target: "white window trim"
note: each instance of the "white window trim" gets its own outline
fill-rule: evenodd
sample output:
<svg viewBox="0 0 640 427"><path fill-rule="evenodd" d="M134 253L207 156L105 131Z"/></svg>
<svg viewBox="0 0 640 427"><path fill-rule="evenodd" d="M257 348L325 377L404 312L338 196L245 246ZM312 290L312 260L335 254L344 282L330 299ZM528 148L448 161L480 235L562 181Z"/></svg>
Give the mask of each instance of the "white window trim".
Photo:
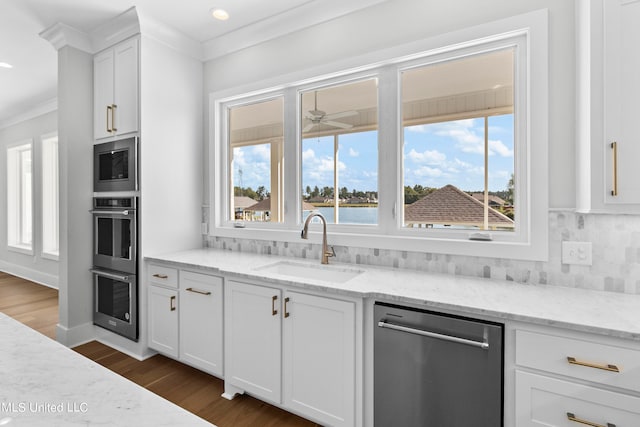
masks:
<svg viewBox="0 0 640 427"><path fill-rule="evenodd" d="M366 77L396 74L395 79L387 79L380 86L379 116L379 225L361 225L329 224L330 243L338 245L461 255L533 260L548 260L548 11L540 10L419 41L324 67L325 75L314 78L309 71L284 76L276 81L265 81L210 94L211 117L210 128L210 235L225 237L300 242L301 211L300 128L298 113L300 109L298 91ZM516 92L516 120L526 120L526 126L515 125L516 138L525 138L526 152L517 156L516 172L521 181L526 177L524 191L516 191L516 198L526 194L526 199L516 199L520 217L516 219L522 230L513 237L492 233L496 238L489 242L468 240L447 229L447 236L419 233L401 228L402 217L397 212L396 206L402 206L402 159L400 109L392 101L399 103L398 70L417 63L427 63L443 55L460 54L481 47L491 49L517 37L525 37L525 44L519 54L527 56L524 85L527 102L524 108ZM222 112L228 105L279 95L285 95L285 222L281 224L244 224L246 228L235 228L232 222L224 221L227 171L225 146L228 121ZM286 123L295 116L295 126ZM387 168L383 163L395 165Z"/></svg>
<svg viewBox="0 0 640 427"><path fill-rule="evenodd" d="M7 198L6 202L7 204L6 210L7 218L7 250L27 255L34 255L34 236L35 214L34 203L35 198L34 189L34 159L35 161L33 139L26 139L21 141L11 144L6 147L6 162L7 169L5 175L7 182L7 186L6 190ZM28 145L31 152L31 175L32 173L31 204L32 209L31 216L31 229L32 235L31 244L29 245L11 242L10 236L12 235L12 231L9 228L9 218L11 215L10 211L13 201L9 200L9 184L10 180L9 176L10 170L8 166L9 158L9 151L22 146L26 146Z"/></svg>
<svg viewBox="0 0 640 427"><path fill-rule="evenodd" d="M41 258L57 261L59 260L59 245L60 241L59 232L59 201L60 197L59 186L59 180L58 183L58 188L56 196L58 205L58 213L57 218L58 220L56 225L58 237L57 236L58 252L46 251L45 248L45 226L44 197L45 193L44 172L44 164L45 160L44 155L44 142L52 139L56 139L56 146L58 147L57 156L58 154L56 171L59 177L59 140L57 132L52 132L42 135L41 136L41 173L39 178L41 182L42 189L41 194L41 207L42 205L41 214L42 218L41 225L42 239Z"/></svg>

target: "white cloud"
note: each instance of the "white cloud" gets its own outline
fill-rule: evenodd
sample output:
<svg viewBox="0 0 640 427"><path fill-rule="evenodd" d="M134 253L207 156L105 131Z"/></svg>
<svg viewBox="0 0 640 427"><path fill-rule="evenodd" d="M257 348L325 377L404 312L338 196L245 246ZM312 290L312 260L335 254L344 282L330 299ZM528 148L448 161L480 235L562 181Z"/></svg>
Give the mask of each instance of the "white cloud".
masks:
<svg viewBox="0 0 640 427"><path fill-rule="evenodd" d="M315 160L315 153L313 149L309 148L309 149L303 151L302 156L302 160L305 162L310 161L310 162Z"/></svg>
<svg viewBox="0 0 640 427"><path fill-rule="evenodd" d="M497 154L503 157L513 157L514 153L511 149L506 146L502 141L498 140L488 140L489 150L489 155Z"/></svg>
<svg viewBox="0 0 640 427"><path fill-rule="evenodd" d="M434 165L438 165L443 163L446 159L446 154L442 153L437 150L427 150L423 152L418 152L414 149L411 149L409 153L407 153L407 157L413 161L417 163L424 163Z"/></svg>
<svg viewBox="0 0 640 427"><path fill-rule="evenodd" d="M353 157L357 157L359 156L359 152L355 150L351 147L349 149L349 156Z"/></svg>
<svg viewBox="0 0 640 427"><path fill-rule="evenodd" d="M444 174L442 170L438 168L432 168L427 166L423 166L414 171L414 175L418 177L422 177L435 178L441 177Z"/></svg>

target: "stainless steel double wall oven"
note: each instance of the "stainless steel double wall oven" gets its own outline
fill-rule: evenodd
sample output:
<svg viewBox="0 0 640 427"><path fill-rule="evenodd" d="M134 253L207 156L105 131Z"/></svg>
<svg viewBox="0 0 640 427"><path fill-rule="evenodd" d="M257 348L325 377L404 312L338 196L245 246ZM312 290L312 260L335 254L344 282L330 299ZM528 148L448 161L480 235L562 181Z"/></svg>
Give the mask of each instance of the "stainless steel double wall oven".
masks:
<svg viewBox="0 0 640 427"><path fill-rule="evenodd" d="M136 138L94 145L94 189L95 195L91 212L93 216L93 272L94 299L93 322L97 325L135 341L138 339L138 287L137 283L138 269L138 231L137 186L138 142Z"/></svg>

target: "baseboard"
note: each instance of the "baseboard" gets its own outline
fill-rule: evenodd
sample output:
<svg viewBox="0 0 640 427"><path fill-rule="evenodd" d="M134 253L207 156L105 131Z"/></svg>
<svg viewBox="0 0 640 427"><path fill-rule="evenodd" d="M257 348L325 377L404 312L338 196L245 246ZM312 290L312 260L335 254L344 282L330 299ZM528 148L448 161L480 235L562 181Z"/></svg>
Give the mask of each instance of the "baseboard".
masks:
<svg viewBox="0 0 640 427"><path fill-rule="evenodd" d="M97 327L98 332L95 340L138 360L143 361L158 353L150 349L140 341L138 342L132 341L102 328Z"/></svg>
<svg viewBox="0 0 640 427"><path fill-rule="evenodd" d="M71 328L67 328L60 324L57 325L56 330L56 340L66 346L70 348L95 340L96 336L95 326L91 323L84 323L84 324Z"/></svg>
<svg viewBox="0 0 640 427"><path fill-rule="evenodd" d="M51 288L58 289L59 287L59 280L57 275L46 273L19 265L0 260L0 271L43 285Z"/></svg>

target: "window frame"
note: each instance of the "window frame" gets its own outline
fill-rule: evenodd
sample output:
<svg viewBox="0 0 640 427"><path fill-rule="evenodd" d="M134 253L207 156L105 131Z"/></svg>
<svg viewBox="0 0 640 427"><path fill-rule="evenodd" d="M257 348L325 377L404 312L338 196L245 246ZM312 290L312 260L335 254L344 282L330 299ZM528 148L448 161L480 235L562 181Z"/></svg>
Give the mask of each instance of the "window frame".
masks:
<svg viewBox="0 0 640 427"><path fill-rule="evenodd" d="M34 184L34 162L35 160L33 139L27 139L7 146L6 151L7 207L7 249L12 251L30 255L34 255L35 221L35 214L34 203L35 199ZM22 175L24 172L20 165L11 165L11 163L19 163L21 153L29 151L31 155L31 180L30 184L31 188L30 195L31 201L30 206L31 210L30 214L31 224L31 241L28 243L23 242L22 230L14 230L11 226L21 228L24 221L22 190ZM20 188L11 188L12 183L17 184ZM12 223L17 220L17 224Z"/></svg>
<svg viewBox="0 0 640 427"><path fill-rule="evenodd" d="M59 185L59 138L57 132L52 132L41 136L41 151L42 155L41 168L41 176L40 176L42 188L41 194L42 218L41 224L42 240L41 257L46 259L59 260L59 248L60 244L59 231L59 215L60 210L59 203L60 196ZM46 181L49 178L46 173L48 166L45 165L47 160L45 144L55 141L55 164L50 172L54 173L56 177L54 195L49 196L54 202L55 206L54 208L56 212L54 222L47 218L47 214L46 210L47 204L45 200L47 191L53 184ZM47 250L47 234L50 232L54 233L57 250L53 251ZM52 230L47 230L47 223L55 228Z"/></svg>
<svg viewBox="0 0 640 427"><path fill-rule="evenodd" d="M332 66L334 72L318 76L309 75L310 71L290 74L275 80L259 82L210 94L212 118L210 122L210 236L299 242L302 212L301 151L302 145L300 92L372 77L378 79L378 225L329 224L330 243L352 247L381 248L395 250L532 260L548 260L548 12L540 10L370 54ZM493 241L469 240L469 231L446 230L446 234L436 233L421 233L403 227L402 205L404 200L403 157L403 131L400 103L400 71L419 65L508 47L518 45L515 58L514 121L516 190L515 196L517 232L491 232ZM266 98L276 95L284 95L285 205L284 222L279 224L245 224L239 229L233 222L223 221L226 196L227 157L225 151L228 120L223 111L229 106Z"/></svg>

